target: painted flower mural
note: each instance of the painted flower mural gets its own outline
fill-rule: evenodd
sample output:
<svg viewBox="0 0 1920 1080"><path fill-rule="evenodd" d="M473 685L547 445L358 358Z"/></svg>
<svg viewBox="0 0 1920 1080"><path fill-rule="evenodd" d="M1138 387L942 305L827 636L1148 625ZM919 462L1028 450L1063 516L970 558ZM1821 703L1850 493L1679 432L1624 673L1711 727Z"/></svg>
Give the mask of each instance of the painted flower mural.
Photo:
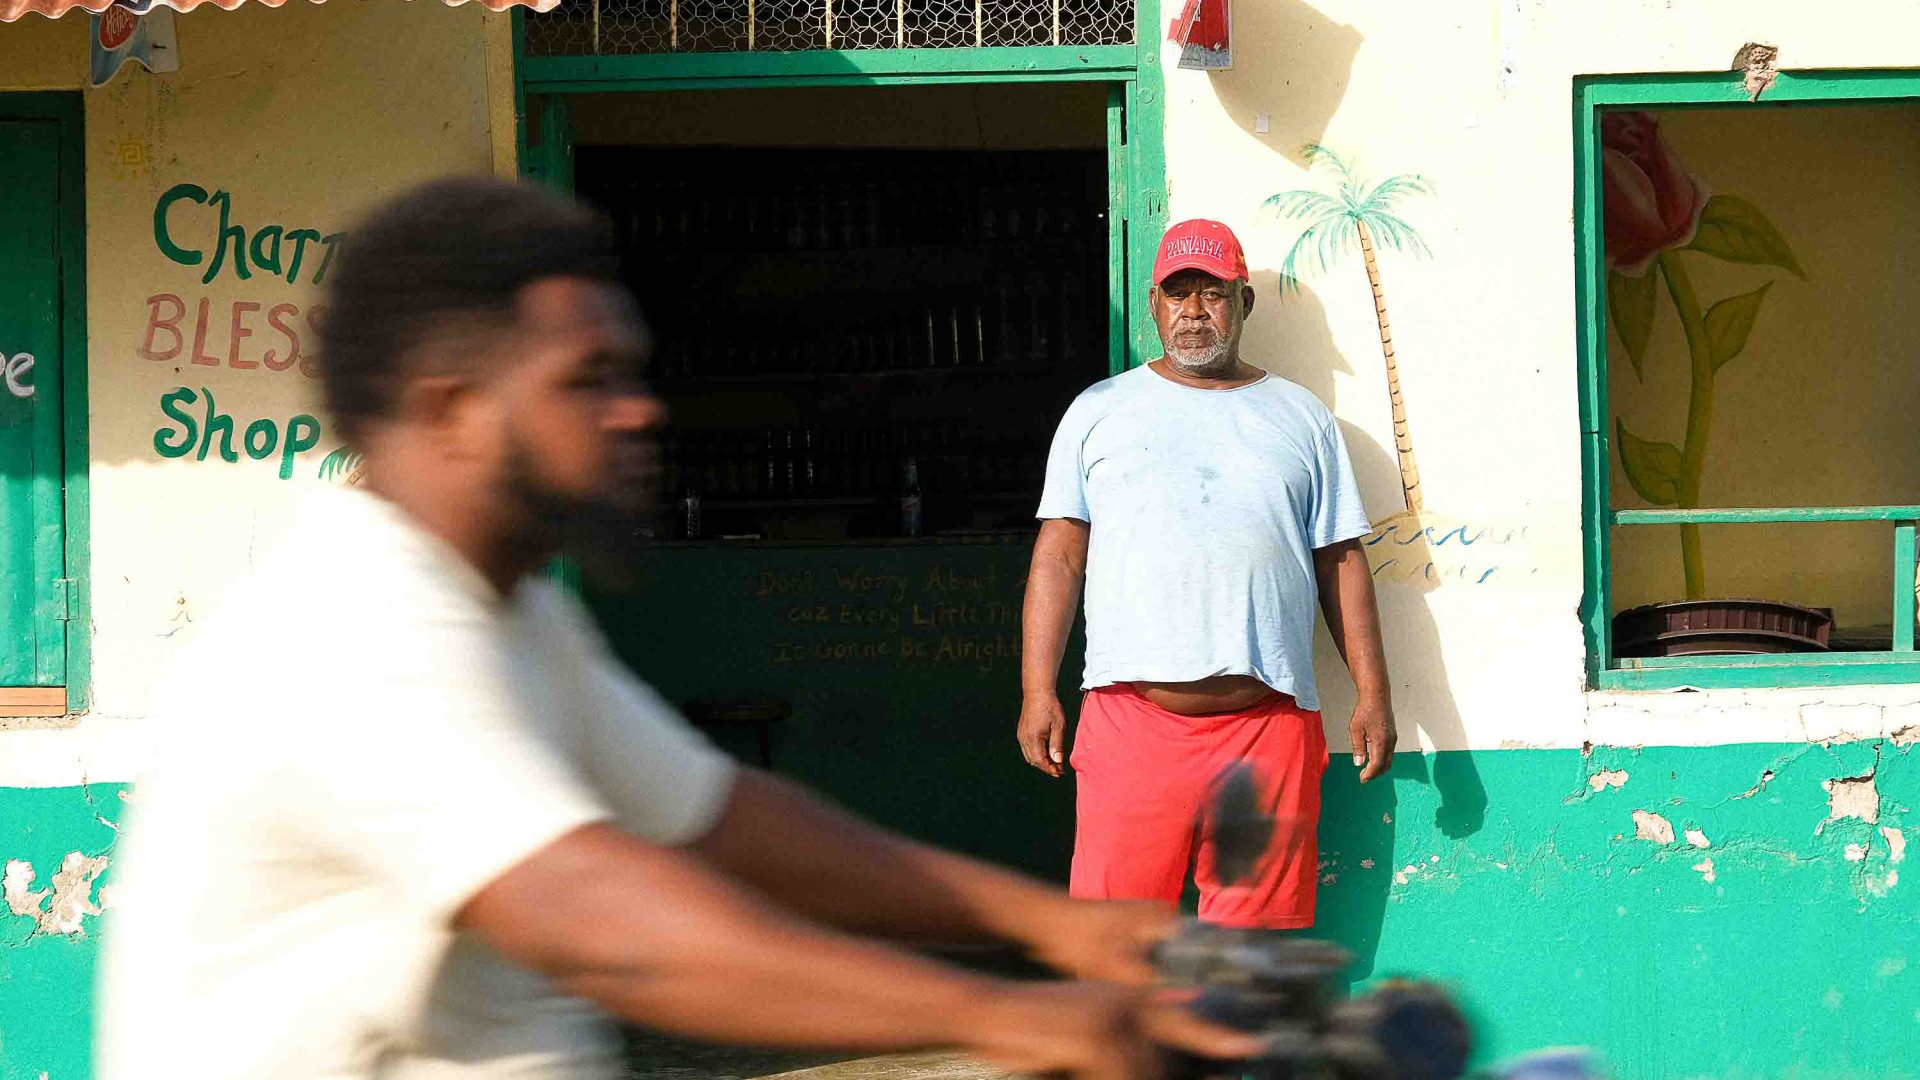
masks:
<svg viewBox="0 0 1920 1080"><path fill-rule="evenodd" d="M1803 279L1806 275L1785 239L1755 205L1733 195L1709 195L1707 186L1687 170L1661 134L1658 119L1642 111L1604 115L1601 122L1603 217L1609 322L1637 378L1643 376L1662 282L1681 325L1689 354L1688 409L1684 435L1678 444L1636 436L1616 417L1615 436L1623 470L1633 490L1651 505L1699 509L1716 381L1722 369L1744 351L1772 283L1703 306L1689 271L1688 260L1703 255L1723 262L1781 268ZM1680 527L1685 595L1689 600L1706 597L1706 579L1698 525Z"/></svg>
<svg viewBox="0 0 1920 1080"><path fill-rule="evenodd" d="M1601 120L1605 250L1608 268L1635 279L1643 275L1662 252L1692 243L1708 200L1707 188L1681 166L1659 135L1657 121L1647 113L1611 113Z"/></svg>

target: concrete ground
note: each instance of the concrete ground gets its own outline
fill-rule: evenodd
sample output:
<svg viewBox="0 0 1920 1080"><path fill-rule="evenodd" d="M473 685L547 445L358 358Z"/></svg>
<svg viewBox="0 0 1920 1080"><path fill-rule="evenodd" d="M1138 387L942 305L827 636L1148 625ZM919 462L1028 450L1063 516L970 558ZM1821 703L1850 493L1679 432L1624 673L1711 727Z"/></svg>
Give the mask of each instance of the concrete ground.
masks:
<svg viewBox="0 0 1920 1080"><path fill-rule="evenodd" d="M953 1054L853 1055L842 1053L799 1053L716 1046L682 1040L637 1029L628 1029L630 1080L889 1080L1003 1080L1002 1075ZM941 959L981 973L1019 979L1045 976L1045 970L1015 955L997 951L967 952L942 951L935 954Z"/></svg>
<svg viewBox="0 0 1920 1080"><path fill-rule="evenodd" d="M632 1080L1000 1080L1000 1074L952 1053L931 1053L873 1056L850 1058L845 1055L784 1053L690 1044L651 1035L634 1035L631 1046Z"/></svg>

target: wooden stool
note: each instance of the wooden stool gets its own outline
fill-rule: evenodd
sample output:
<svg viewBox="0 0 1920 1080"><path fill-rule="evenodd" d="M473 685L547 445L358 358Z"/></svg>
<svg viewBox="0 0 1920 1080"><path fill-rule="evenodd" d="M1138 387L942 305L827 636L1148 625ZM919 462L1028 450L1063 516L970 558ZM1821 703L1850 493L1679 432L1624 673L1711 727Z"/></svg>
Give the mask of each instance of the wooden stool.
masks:
<svg viewBox="0 0 1920 1080"><path fill-rule="evenodd" d="M690 701L682 705L682 710L690 722L702 728L712 729L740 725L751 725L755 730L759 751L760 767L772 769L771 725L791 716L791 702L781 700Z"/></svg>

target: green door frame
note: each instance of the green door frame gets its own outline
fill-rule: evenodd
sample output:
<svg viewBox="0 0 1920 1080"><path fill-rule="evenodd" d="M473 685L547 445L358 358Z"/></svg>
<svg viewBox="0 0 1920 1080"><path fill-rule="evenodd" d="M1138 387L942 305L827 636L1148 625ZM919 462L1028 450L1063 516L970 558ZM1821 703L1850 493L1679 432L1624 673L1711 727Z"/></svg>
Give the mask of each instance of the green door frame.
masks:
<svg viewBox="0 0 1920 1080"><path fill-rule="evenodd" d="M1151 265L1166 222L1164 73L1160 67L1157 0L1138 0L1134 45L657 54L616 56L528 56L525 51L525 12L517 7L512 14L518 161L522 174L571 186L571 148L565 138L529 141L528 95L546 95L542 111L542 132L566 132L563 95L571 93L711 89L1099 81L1112 86L1107 116L1110 162L1123 168L1110 193L1112 251L1123 256L1110 270L1110 295L1116 303L1116 338L1126 331L1130 348L1112 350L1114 372L1159 356L1159 337L1131 279Z"/></svg>
<svg viewBox="0 0 1920 1080"><path fill-rule="evenodd" d="M65 712L78 713L88 709L91 665L88 386L85 260L85 209L83 103L78 92L0 92L0 121L50 121L59 127L57 228L59 236L61 442L62 448L62 541L64 565L55 617L63 621Z"/></svg>
<svg viewBox="0 0 1920 1080"><path fill-rule="evenodd" d="M1584 594L1580 613L1587 645L1587 687L1599 690L1638 690L1920 683L1920 655L1912 652L1915 532L1920 530L1920 507L1776 508L1753 510L1613 510L1610 491L1611 447L1606 371L1606 282L1602 220L1600 114L1607 109L1766 108L1920 101L1920 70L1830 70L1781 72L1759 102L1750 102L1740 72L1597 75L1575 79L1573 123L1575 266L1579 403L1582 442ZM1668 525L1682 521L1795 523L1872 520L1894 525L1896 651L1620 662L1612 658L1611 531L1618 526Z"/></svg>

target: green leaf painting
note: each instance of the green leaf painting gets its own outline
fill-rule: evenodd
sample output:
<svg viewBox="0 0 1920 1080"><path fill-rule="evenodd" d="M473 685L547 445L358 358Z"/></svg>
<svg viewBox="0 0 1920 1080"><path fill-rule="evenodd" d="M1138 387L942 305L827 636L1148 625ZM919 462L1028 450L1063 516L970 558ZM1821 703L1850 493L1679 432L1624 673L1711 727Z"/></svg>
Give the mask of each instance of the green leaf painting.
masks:
<svg viewBox="0 0 1920 1080"><path fill-rule="evenodd" d="M1680 449L1672 444L1642 439L1627 431L1623 423L1616 419L1616 435L1624 471L1630 484L1645 501L1658 506L1673 506L1679 502L1679 485L1682 472L1682 455Z"/></svg>
<svg viewBox="0 0 1920 1080"><path fill-rule="evenodd" d="M1661 135L1659 118L1647 112L1625 110L1602 115L1603 227L1606 242L1607 318L1636 377L1643 378L1648 355L1659 348L1652 334L1662 283L1687 343L1687 406L1683 440L1678 444L1635 436L1616 416L1616 444L1625 476L1638 497L1653 505L1700 509L1716 380L1722 368L1746 351L1775 280L1705 303L1695 285L1693 268L1702 256L1723 263L1780 269L1804 279L1807 274L1782 234L1755 204L1732 194L1707 195L1707 185L1688 171ZM1699 525L1679 526L1685 597L1706 598L1706 576Z"/></svg>
<svg viewBox="0 0 1920 1080"><path fill-rule="evenodd" d="M1609 273L1607 287L1609 322L1619 336L1637 378L1644 377L1643 364L1651 334L1655 312L1659 281L1657 270L1651 270L1637 278L1614 271Z"/></svg>
<svg viewBox="0 0 1920 1080"><path fill-rule="evenodd" d="M1732 195L1716 195L1707 200L1694 239L1687 249L1733 263L1778 267L1804 279L1806 274L1784 238L1765 215L1750 202Z"/></svg>
<svg viewBox="0 0 1920 1080"><path fill-rule="evenodd" d="M1745 347L1759 313L1762 303L1772 286L1770 282L1753 291L1728 298L1713 305L1705 315L1704 324L1715 371L1740 354Z"/></svg>

